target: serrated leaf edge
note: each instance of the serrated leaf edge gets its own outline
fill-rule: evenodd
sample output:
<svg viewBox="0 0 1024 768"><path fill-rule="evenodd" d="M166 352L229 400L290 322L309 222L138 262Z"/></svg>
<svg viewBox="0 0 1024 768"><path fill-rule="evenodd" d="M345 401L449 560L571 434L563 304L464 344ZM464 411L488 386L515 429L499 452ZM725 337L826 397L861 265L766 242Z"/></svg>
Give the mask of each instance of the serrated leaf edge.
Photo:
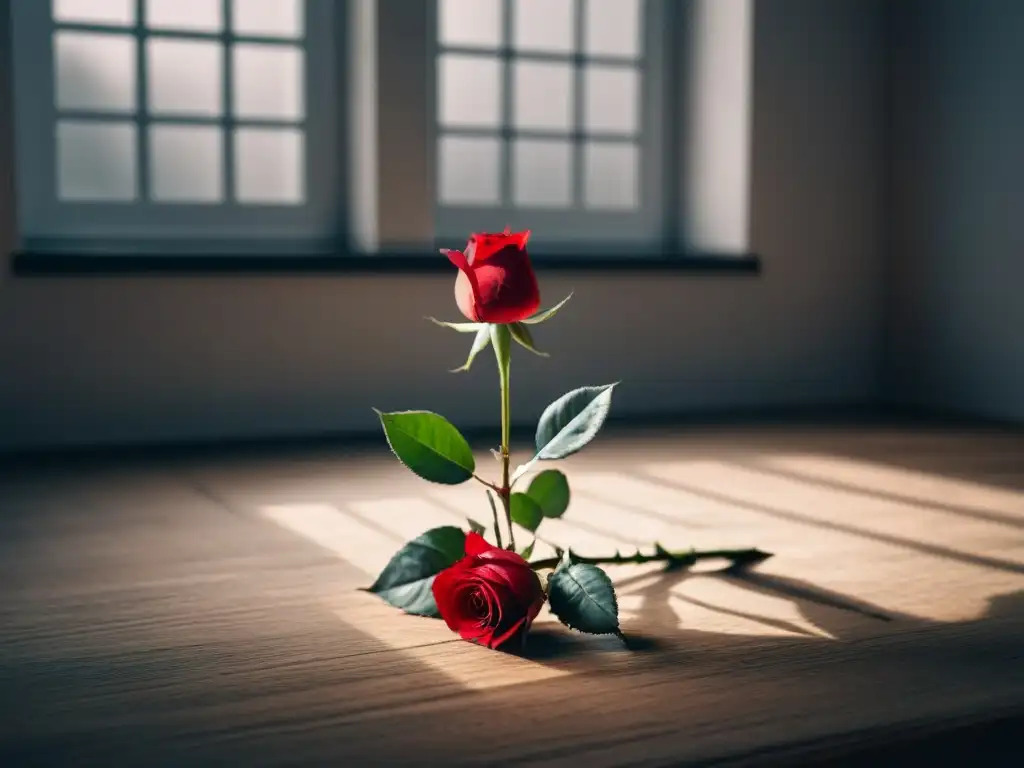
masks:
<svg viewBox="0 0 1024 768"><path fill-rule="evenodd" d="M591 564L573 563L572 565L587 565L601 573L608 582L612 596L612 604L615 610L614 614L610 613L586 588L571 573L571 565L566 567L559 567L549 578L549 590L551 581L557 576L571 579L589 599L614 620L615 629L609 632L592 632L575 627L556 613L553 606L551 606L552 613L567 627L576 631L597 636L604 635L621 635L621 629L619 625L617 597L613 584L605 571L597 566Z"/></svg>
<svg viewBox="0 0 1024 768"><path fill-rule="evenodd" d="M376 596L389 605L398 609L409 615L437 618L438 616L436 604L433 612L410 611L406 608L396 605L383 594L383 588L379 587L380 579L400 553L411 548L416 548L433 551L443 556L447 554L436 546L419 540L437 531L446 530L455 531L465 536L465 532L456 526L446 525L429 529L401 546L391 557L376 578L371 586L361 590ZM417 581L426 581L434 579L438 574L435 573ZM410 582L398 586L409 586ZM389 587L386 589L393 589L397 587Z"/></svg>
<svg viewBox="0 0 1024 768"><path fill-rule="evenodd" d="M550 407L562 399L576 392L587 389L598 389L603 390L561 429L558 434L566 430L585 414L592 404L606 392L612 392L621 382L621 380L608 384L579 387L559 397L548 406L542 414L541 419ZM515 484L524 474L528 473L537 462L542 461L557 460L561 459L544 459L539 455L545 450L541 447L531 459L516 468L509 482ZM545 448L553 441L549 441L544 447Z"/></svg>
<svg viewBox="0 0 1024 768"><path fill-rule="evenodd" d="M430 411L420 410L414 410L385 413L375 408L371 408L381 420L383 428L383 417L386 416L419 413L430 414L442 419L454 428L458 432L457 428L449 421L439 414ZM469 480L475 471L475 459L473 459L473 466L468 468L444 455L424 443L419 443L436 455L454 464L469 473L469 475L464 482ZM390 450L400 463L411 471L419 476L411 466L403 460L395 450L392 444L386 428L383 429ZM411 438L413 437L406 431L399 428L399 431ZM460 437L465 441L465 439L459 432Z"/></svg>
<svg viewBox="0 0 1024 768"><path fill-rule="evenodd" d="M580 387L562 396L553 402L556 402L572 394L586 389L601 390L586 406L563 427L559 430L558 435L567 430L580 420L597 400L605 394L613 392L615 387L619 385L622 381L617 381L610 384ZM554 440L551 440L542 448L538 450L536 455L538 458L543 451Z"/></svg>

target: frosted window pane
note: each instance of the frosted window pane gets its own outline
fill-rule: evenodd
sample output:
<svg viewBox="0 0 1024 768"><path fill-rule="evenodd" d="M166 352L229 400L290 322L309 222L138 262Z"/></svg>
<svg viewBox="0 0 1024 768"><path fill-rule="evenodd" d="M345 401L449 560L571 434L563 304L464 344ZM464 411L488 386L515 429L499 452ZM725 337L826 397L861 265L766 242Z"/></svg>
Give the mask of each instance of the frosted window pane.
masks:
<svg viewBox="0 0 1024 768"><path fill-rule="evenodd" d="M74 23L86 23L130 26L135 24L135 0L53 0L52 9L52 18L58 21ZM46 0L32 0L36 2L42 2Z"/></svg>
<svg viewBox="0 0 1024 768"><path fill-rule="evenodd" d="M71 32L57 32L55 36L56 80L56 101L58 108L109 111L134 111L136 85L135 40L127 35Z"/></svg>
<svg viewBox="0 0 1024 768"><path fill-rule="evenodd" d="M153 126L150 131L151 193L153 199L162 202L220 202L223 196L223 142L221 129L207 126Z"/></svg>
<svg viewBox="0 0 1024 768"><path fill-rule="evenodd" d="M444 204L479 205L492 205L498 203L500 196L499 176L500 145L498 139L443 136L439 141L439 159L438 166L440 202Z"/></svg>
<svg viewBox="0 0 1024 768"><path fill-rule="evenodd" d="M66 201L133 201L136 196L136 130L134 124L62 121L57 125L57 192L60 199Z"/></svg>
<svg viewBox="0 0 1024 768"><path fill-rule="evenodd" d="M498 59L490 57L446 54L438 57L438 76L439 118L442 125L497 128L500 123L500 72Z"/></svg>
<svg viewBox="0 0 1024 768"><path fill-rule="evenodd" d="M513 47L524 50L566 53L574 51L574 0L511 0L513 4Z"/></svg>
<svg viewBox="0 0 1024 768"><path fill-rule="evenodd" d="M189 30L211 32L218 32L223 29L222 0L146 0L146 27L154 29Z"/></svg>
<svg viewBox="0 0 1024 768"><path fill-rule="evenodd" d="M222 112L222 47L217 42L152 39L147 42L149 109L156 114L176 114L192 116L219 116Z"/></svg>
<svg viewBox="0 0 1024 768"><path fill-rule="evenodd" d="M623 209L634 209L638 207L639 153L636 145L625 143L604 143L593 142L585 144L584 155L584 170L585 203L588 208Z"/></svg>
<svg viewBox="0 0 1024 768"><path fill-rule="evenodd" d="M501 0L438 0L438 39L442 45L498 48L501 41Z"/></svg>
<svg viewBox="0 0 1024 768"><path fill-rule="evenodd" d="M515 205L521 207L567 207L571 201L571 163L572 157L571 146L568 141L517 140L513 145L513 160L514 176L513 193Z"/></svg>
<svg viewBox="0 0 1024 768"><path fill-rule="evenodd" d="M304 36L303 2L299 0L233 0L232 9L232 26L235 33L241 35L296 38Z"/></svg>
<svg viewBox="0 0 1024 768"><path fill-rule="evenodd" d="M585 90L585 129L589 131L605 131L629 134L634 134L638 131L639 113L639 72L633 67L610 67L589 65L584 70Z"/></svg>
<svg viewBox="0 0 1024 768"><path fill-rule="evenodd" d="M591 55L638 57L641 51L642 7L641 0L585 0L584 33L584 52Z"/></svg>
<svg viewBox="0 0 1024 768"><path fill-rule="evenodd" d="M543 129L569 131L572 124L572 68L567 64L516 62L513 66L514 126L519 129Z"/></svg>
<svg viewBox="0 0 1024 768"><path fill-rule="evenodd" d="M245 203L286 204L302 204L305 198L305 161L304 137L301 131L295 129L257 128L242 128L235 131L235 185L237 201Z"/></svg>
<svg viewBox="0 0 1024 768"><path fill-rule="evenodd" d="M237 44L233 50L234 83L233 110L236 117L302 120L304 114L304 64L302 51L289 46L250 44Z"/></svg>

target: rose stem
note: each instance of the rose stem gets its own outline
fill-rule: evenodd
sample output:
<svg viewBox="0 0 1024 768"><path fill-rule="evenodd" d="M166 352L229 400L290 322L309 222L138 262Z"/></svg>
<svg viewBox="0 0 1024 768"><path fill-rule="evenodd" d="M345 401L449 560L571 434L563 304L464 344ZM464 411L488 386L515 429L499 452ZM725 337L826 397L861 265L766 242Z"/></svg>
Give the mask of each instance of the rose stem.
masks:
<svg viewBox="0 0 1024 768"><path fill-rule="evenodd" d="M644 556L639 551L632 555L623 556L617 552L614 556L596 557L586 557L571 552L571 558L573 562L595 565L608 564L644 564L652 562L667 562L673 568L689 567L702 560L723 559L731 561L733 567L743 567L759 563L771 557L770 553L755 549L693 551L682 553L673 553L660 549L653 554ZM560 556L531 562L530 567L535 570L554 568L561 562Z"/></svg>
<svg viewBox="0 0 1024 768"><path fill-rule="evenodd" d="M503 548L502 537L500 529L498 514L497 508L492 495L488 489L487 493L487 497L492 510L494 529L497 548ZM496 485L491 487L496 489Z"/></svg>
<svg viewBox="0 0 1024 768"><path fill-rule="evenodd" d="M502 483L499 493L505 514L509 537L509 549L515 551L515 544L511 513L509 473L510 454L509 450L510 436L510 378L511 332L506 324L492 324L491 329L491 337L497 360L499 374L501 405L501 439Z"/></svg>

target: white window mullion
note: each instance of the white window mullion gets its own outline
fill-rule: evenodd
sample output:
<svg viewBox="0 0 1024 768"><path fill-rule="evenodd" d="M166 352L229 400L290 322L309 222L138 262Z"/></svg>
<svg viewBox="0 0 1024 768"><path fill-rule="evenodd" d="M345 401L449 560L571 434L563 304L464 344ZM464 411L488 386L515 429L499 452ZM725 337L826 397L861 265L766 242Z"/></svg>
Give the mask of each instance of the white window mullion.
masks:
<svg viewBox="0 0 1024 768"><path fill-rule="evenodd" d="M749 249L749 217L753 52L753 0L694 0L679 7L685 15L679 25L683 38L678 47L686 53L679 59L676 85L683 139L678 173L683 193L680 198L677 220L685 223L685 230L678 233L685 249L704 254L745 254Z"/></svg>
<svg viewBox="0 0 1024 768"><path fill-rule="evenodd" d="M500 0L500 46L498 55L500 68L500 109L498 134L499 148L498 186L499 192L499 204L504 207L509 206L513 198L513 134L508 128L513 122L513 66L512 41L514 17L514 0Z"/></svg>
<svg viewBox="0 0 1024 768"><path fill-rule="evenodd" d="M572 53L578 58L574 61L572 73L573 81L572 129L577 137L583 136L584 118L584 77L585 67L581 55L583 50L584 40L585 11L584 2L578 0L574 4ZM571 172L572 186L572 202L575 209L582 209L585 204L585 142L578 137L573 143Z"/></svg>
<svg viewBox="0 0 1024 768"><path fill-rule="evenodd" d="M351 103L347 117L352 138L353 170L349 177L349 198L354 202L352 232L355 248L364 251L396 251L425 252L433 241L434 136L430 128L434 96L433 57L434 2L409 2L405 0L355 0L351 5L350 28Z"/></svg>
<svg viewBox="0 0 1024 768"><path fill-rule="evenodd" d="M156 252L240 252L320 251L333 245L338 232L335 95L335 3L330 0L263 0L259 2L174 0L17 0L11 5L15 32L15 73L20 223L24 248L46 250Z"/></svg>
<svg viewBox="0 0 1024 768"><path fill-rule="evenodd" d="M236 201L235 180L235 167L236 145L234 129L233 102L234 83L233 60L233 42L230 32L233 28L233 0L221 0L223 21L225 30L222 47L223 86L222 95L223 124L222 129L222 179L224 200L230 203ZM307 187L309 182L307 172Z"/></svg>

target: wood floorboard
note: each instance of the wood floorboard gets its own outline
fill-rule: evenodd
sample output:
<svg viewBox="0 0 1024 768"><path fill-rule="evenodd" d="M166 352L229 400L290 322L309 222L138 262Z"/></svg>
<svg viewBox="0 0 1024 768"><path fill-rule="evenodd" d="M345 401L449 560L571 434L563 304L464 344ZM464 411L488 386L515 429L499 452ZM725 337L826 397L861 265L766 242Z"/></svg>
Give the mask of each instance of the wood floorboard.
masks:
<svg viewBox="0 0 1024 768"><path fill-rule="evenodd" d="M972 765L1019 765L1007 734L1024 722L1024 433L978 427L822 426L710 427L616 435L564 463L575 493L568 514L541 530L552 541L595 553L657 541L672 547L758 546L776 555L751 572L732 575L709 568L668 575L651 566L610 568L631 650L614 639L574 635L543 613L524 656L494 653L454 639L441 622L403 616L357 588L368 584L401 542L430 527L490 517L479 487L433 488L410 476L385 450L357 454L320 445L307 453L214 454L122 462L25 465L0 475L0 766L569 765L904 765L908 754L928 755L932 765L962 765L962 742L979 742ZM483 472L493 461L485 451L477 460Z"/></svg>

